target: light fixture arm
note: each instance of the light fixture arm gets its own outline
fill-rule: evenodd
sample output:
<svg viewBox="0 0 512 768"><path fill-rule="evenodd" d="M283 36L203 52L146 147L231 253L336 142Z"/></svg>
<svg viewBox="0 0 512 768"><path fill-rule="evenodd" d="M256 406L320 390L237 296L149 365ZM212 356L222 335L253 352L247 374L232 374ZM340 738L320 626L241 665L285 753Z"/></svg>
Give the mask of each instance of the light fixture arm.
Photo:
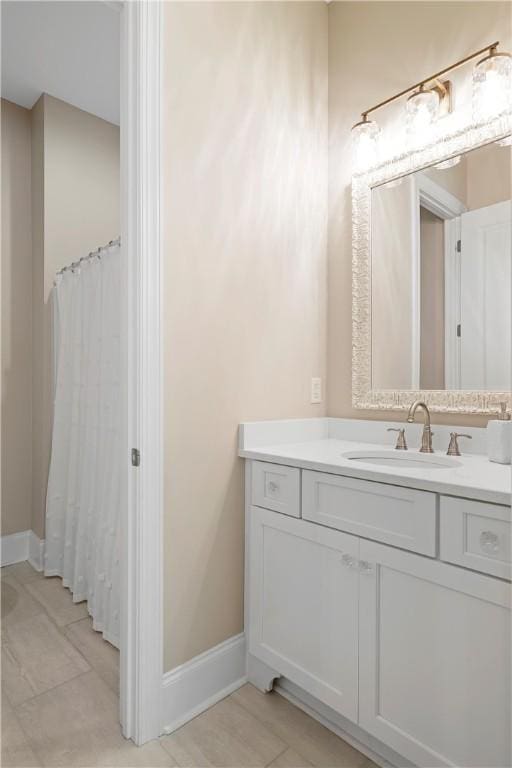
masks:
<svg viewBox="0 0 512 768"><path fill-rule="evenodd" d="M484 53L489 52L490 57L496 55L499 42L498 40L471 54L451 65L441 70L381 102L362 112L361 114L363 122L366 122L369 114L391 103L405 95L418 89L423 89L425 85L434 81L446 74L468 62Z"/></svg>

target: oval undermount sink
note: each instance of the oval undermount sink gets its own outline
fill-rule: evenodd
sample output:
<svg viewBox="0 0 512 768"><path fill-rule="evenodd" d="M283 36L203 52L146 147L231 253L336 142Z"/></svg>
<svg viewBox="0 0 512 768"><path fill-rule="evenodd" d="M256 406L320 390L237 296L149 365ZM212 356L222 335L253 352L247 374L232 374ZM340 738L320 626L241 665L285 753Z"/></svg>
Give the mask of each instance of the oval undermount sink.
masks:
<svg viewBox="0 0 512 768"><path fill-rule="evenodd" d="M458 460L453 458L428 454L423 454L418 452L410 453L400 451L386 450L377 450L354 451L343 453L342 457L349 460L369 464L383 466L416 469L448 469L458 467L462 465Z"/></svg>

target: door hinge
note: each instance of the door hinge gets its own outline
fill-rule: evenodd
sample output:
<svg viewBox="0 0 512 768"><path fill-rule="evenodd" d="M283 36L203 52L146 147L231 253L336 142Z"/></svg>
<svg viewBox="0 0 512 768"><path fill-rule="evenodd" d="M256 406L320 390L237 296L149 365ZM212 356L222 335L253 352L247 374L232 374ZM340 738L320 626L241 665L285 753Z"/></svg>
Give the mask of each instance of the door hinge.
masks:
<svg viewBox="0 0 512 768"><path fill-rule="evenodd" d="M458 239L456 245L456 251L459 253L461 253L461 239Z"/></svg>
<svg viewBox="0 0 512 768"><path fill-rule="evenodd" d="M456 330L456 334L460 339L461 335L461 324L457 324Z"/></svg>
<svg viewBox="0 0 512 768"><path fill-rule="evenodd" d="M137 448L132 448L131 453L131 460L132 466L137 467L141 466L140 465L140 452Z"/></svg>

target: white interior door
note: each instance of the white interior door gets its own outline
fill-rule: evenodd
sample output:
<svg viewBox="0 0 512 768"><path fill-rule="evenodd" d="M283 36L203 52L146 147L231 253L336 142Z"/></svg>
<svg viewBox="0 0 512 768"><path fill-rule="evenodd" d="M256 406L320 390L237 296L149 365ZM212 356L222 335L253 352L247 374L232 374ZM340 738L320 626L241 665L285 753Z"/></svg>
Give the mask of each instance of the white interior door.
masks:
<svg viewBox="0 0 512 768"><path fill-rule="evenodd" d="M352 721L357 722L358 678L358 571L354 566L358 559L359 539L355 537L252 506L251 513L250 582L250 623L249 652Z"/></svg>
<svg viewBox="0 0 512 768"><path fill-rule="evenodd" d="M461 309L460 388L465 389L482 389L507 392L511 387L511 201L507 201L461 214Z"/></svg>

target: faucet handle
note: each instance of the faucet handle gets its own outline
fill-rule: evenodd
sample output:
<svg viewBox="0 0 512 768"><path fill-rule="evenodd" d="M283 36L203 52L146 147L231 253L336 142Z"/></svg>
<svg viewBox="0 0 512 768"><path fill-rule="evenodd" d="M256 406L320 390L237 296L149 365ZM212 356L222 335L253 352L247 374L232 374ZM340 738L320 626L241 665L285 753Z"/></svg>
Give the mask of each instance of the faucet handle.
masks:
<svg viewBox="0 0 512 768"><path fill-rule="evenodd" d="M452 432L450 434L450 441L447 452L447 455L455 456L459 456L461 455L458 443L458 438L463 437L463 438L472 439L471 435Z"/></svg>
<svg viewBox="0 0 512 768"><path fill-rule="evenodd" d="M387 432L397 432L398 434L396 443L395 448L397 450L408 450L407 446L405 434L405 428L387 428Z"/></svg>

